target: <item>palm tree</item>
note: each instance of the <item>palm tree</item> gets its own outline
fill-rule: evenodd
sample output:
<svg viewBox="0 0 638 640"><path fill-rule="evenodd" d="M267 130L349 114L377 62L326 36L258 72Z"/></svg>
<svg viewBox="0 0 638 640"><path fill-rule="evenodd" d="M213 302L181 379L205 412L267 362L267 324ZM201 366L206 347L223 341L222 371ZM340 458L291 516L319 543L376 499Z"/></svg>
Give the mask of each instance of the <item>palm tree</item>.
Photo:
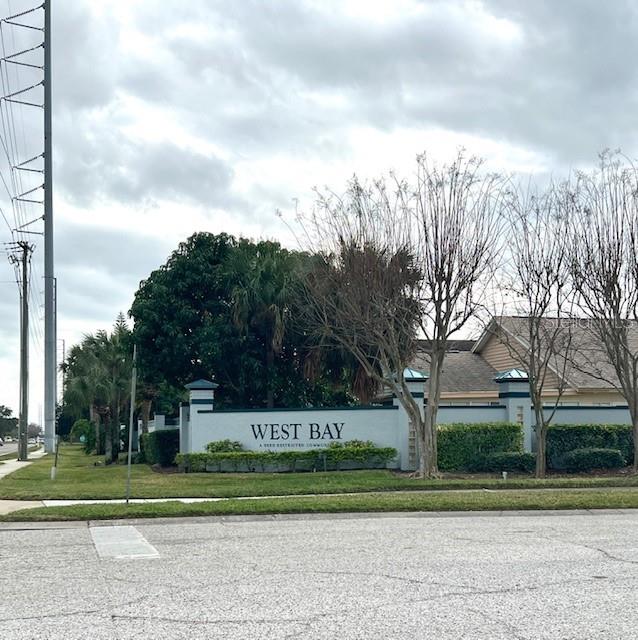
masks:
<svg viewBox="0 0 638 640"><path fill-rule="evenodd" d="M232 278L236 282L231 294L231 301L234 323L241 332L247 332L249 328L263 341L265 352L266 380L266 407L274 408L275 392L275 359L282 351L286 330L290 317L290 303L296 282L294 274L298 258L292 253L281 248L278 243L265 241L254 245L246 241L242 241L234 255L231 264Z"/></svg>
<svg viewBox="0 0 638 640"><path fill-rule="evenodd" d="M80 412L88 410L89 414L96 425L96 453L100 454L99 423L103 425L105 436L105 457L107 464L116 460L119 449L120 418L130 401L129 389L131 372L130 342L130 332L121 313L110 336L106 331L99 331L93 335L86 335L80 344L73 346L65 363L66 380L65 387L65 402Z"/></svg>
<svg viewBox="0 0 638 640"><path fill-rule="evenodd" d="M102 439L100 435L101 417L105 412L106 399L99 384L99 377L96 372L98 362L95 356L95 335L85 335L81 343L72 346L65 361L61 367L65 373L64 402L78 417L85 416L88 410L89 419L95 429L96 455L104 454Z"/></svg>

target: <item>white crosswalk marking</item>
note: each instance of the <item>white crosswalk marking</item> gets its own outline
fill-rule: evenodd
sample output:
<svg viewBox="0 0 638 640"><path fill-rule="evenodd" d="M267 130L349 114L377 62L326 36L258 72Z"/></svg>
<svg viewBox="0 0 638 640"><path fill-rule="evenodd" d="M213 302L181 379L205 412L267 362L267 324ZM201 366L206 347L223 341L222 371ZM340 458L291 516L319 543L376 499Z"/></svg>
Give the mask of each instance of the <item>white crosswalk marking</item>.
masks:
<svg viewBox="0 0 638 640"><path fill-rule="evenodd" d="M97 553L101 558L128 559L159 558L159 553L134 526L100 526L89 528Z"/></svg>

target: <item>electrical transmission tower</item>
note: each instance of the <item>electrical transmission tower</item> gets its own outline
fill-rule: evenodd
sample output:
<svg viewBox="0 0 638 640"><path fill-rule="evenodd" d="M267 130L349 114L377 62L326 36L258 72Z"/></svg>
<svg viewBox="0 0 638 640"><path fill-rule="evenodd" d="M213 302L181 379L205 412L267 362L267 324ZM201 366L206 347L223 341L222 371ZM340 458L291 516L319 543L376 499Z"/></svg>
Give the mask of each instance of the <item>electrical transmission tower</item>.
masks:
<svg viewBox="0 0 638 640"><path fill-rule="evenodd" d="M44 236L44 403L45 449L53 452L55 439L57 368L56 339L56 310L53 250L51 95L51 0L42 0L41 4L0 19L0 158L8 170L0 172L0 195L2 187L7 194L12 216L6 212L0 200L0 213L10 232L14 249L31 247L23 256L30 255L34 247L27 242L27 236ZM21 287L22 313L29 309L28 300L31 295L36 316L32 336L41 347L41 331L37 316L39 287L28 287L23 274ZM42 123L42 133L34 136L33 129L25 129L25 121L30 124L38 121ZM21 419L28 392L20 392ZM29 351L21 349L21 371L23 356ZM33 263L32 272L37 271L37 263ZM23 267L31 260L23 258ZM29 419L27 406L24 419ZM26 323L22 317L21 328Z"/></svg>

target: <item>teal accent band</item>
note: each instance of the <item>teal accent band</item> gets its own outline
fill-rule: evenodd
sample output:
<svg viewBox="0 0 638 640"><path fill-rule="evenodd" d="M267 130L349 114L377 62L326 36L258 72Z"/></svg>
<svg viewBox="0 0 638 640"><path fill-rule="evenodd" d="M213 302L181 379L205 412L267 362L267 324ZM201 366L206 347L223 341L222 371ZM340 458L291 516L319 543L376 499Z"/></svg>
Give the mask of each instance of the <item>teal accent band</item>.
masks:
<svg viewBox="0 0 638 640"><path fill-rule="evenodd" d="M190 404L196 405L207 404L214 404L214 399L212 398L210 399L195 399L191 400Z"/></svg>
<svg viewBox="0 0 638 640"><path fill-rule="evenodd" d="M425 398L425 393L423 392L415 392L410 395L414 398ZM393 398L397 399L397 396L393 395Z"/></svg>
<svg viewBox="0 0 638 640"><path fill-rule="evenodd" d="M326 407L292 408L280 408L268 409L264 408L244 409L233 409L209 410L199 409L197 413L246 413L287 412L304 412L313 411L317 412L324 411L344 411L367 410L398 410L398 407L381 405L377 406Z"/></svg>
<svg viewBox="0 0 638 640"><path fill-rule="evenodd" d="M601 410L605 411L610 410L628 410L628 406L616 405L599 406L595 405L560 405L556 407L556 410ZM551 409L553 405L544 405L544 408Z"/></svg>
<svg viewBox="0 0 638 640"><path fill-rule="evenodd" d="M503 409L507 407L501 404L497 405L465 405L461 404L455 405L447 405L439 404L439 410L448 409L455 409L459 408L464 409L475 409L479 410L492 409Z"/></svg>
<svg viewBox="0 0 638 640"><path fill-rule="evenodd" d="M530 396L529 391L511 391L509 392L503 392L499 393L499 398L529 398Z"/></svg>

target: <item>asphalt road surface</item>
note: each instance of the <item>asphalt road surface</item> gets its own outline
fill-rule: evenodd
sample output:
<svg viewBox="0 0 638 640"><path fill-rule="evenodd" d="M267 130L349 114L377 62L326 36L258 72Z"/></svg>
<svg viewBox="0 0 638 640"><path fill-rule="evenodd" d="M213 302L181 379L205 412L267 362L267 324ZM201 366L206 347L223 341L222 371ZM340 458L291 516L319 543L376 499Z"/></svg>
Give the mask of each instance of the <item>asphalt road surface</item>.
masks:
<svg viewBox="0 0 638 640"><path fill-rule="evenodd" d="M17 442L5 442L4 445L0 446L0 455L15 453L17 452L18 444Z"/></svg>
<svg viewBox="0 0 638 640"><path fill-rule="evenodd" d="M27 531L24 525L0 525L0 637L4 640L48 639L257 639L453 639L484 640L541 639L630 639L638 635L638 513L608 512L603 515L440 516L290 517L255 519L202 519L198 521L136 522L58 525Z"/></svg>

